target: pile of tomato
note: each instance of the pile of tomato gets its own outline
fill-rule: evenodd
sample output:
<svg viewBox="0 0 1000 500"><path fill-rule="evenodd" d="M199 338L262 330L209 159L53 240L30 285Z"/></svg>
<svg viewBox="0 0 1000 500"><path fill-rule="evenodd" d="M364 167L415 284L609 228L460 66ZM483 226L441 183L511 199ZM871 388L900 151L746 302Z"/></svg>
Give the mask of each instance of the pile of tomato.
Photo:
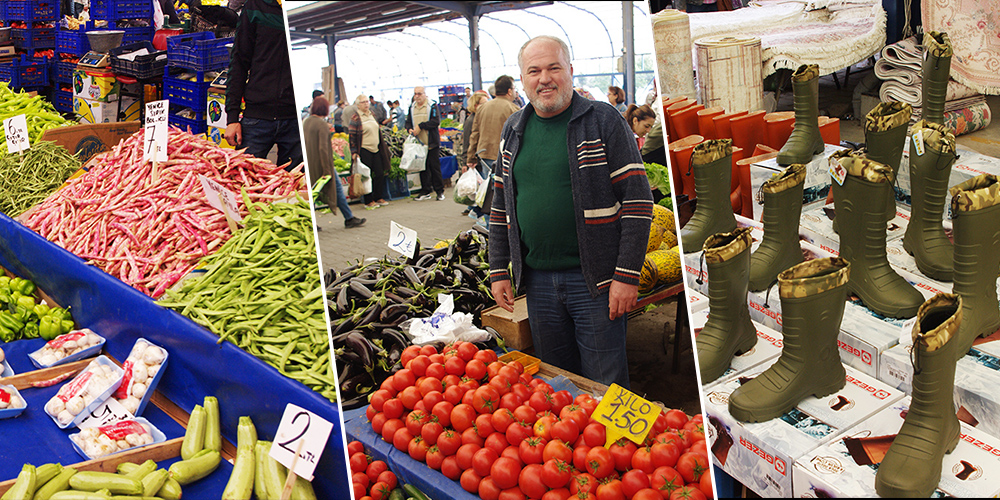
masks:
<svg viewBox="0 0 1000 500"><path fill-rule="evenodd" d="M387 500L392 492L398 485L397 477L389 468L386 462L379 460L371 461L365 453L363 444L358 441L353 441L348 444L348 452L350 456L349 464L351 469L353 490L355 499L370 498L374 500Z"/></svg>
<svg viewBox="0 0 1000 500"><path fill-rule="evenodd" d="M390 377L373 393L366 414L375 432L398 449L421 461L485 500L558 500L575 499L620 500L702 500L713 497L702 416L689 417L681 410L662 410L641 447L624 438L606 447L606 427L590 417L599 403L589 393L574 397L566 390L555 391L549 383L525 373L520 362L500 363L495 352L465 342L455 342L439 352L432 346L410 346L401 354L402 368Z"/></svg>

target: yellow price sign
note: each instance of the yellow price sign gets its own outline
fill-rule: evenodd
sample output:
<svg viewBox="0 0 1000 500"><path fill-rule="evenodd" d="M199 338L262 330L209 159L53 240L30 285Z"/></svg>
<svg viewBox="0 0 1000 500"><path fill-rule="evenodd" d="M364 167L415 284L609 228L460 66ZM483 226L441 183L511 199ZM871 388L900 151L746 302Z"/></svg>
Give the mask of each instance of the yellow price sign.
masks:
<svg viewBox="0 0 1000 500"><path fill-rule="evenodd" d="M593 418L606 426L606 448L623 436L637 444L642 444L661 411L658 405L651 403L616 384L612 384L594 411Z"/></svg>

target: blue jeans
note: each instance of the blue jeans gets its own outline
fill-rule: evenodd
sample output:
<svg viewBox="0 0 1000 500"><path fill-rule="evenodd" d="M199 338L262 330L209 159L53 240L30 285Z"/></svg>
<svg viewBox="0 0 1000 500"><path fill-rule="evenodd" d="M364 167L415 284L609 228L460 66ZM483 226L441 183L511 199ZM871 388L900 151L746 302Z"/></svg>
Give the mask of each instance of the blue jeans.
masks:
<svg viewBox="0 0 1000 500"><path fill-rule="evenodd" d="M580 268L561 271L542 271L525 267L522 286L526 294L529 320L535 352L542 361L607 385L615 383L625 388L629 387L628 364L626 350L627 315L613 321L609 320L608 291L592 298Z"/></svg>
<svg viewBox="0 0 1000 500"><path fill-rule="evenodd" d="M343 215L345 220L349 220L354 217L344 193L343 186L338 176L334 176L336 177L330 181L336 185L336 202L337 206Z"/></svg>
<svg viewBox="0 0 1000 500"><path fill-rule="evenodd" d="M246 147L246 153L259 158L266 158L273 145L278 145L278 166L291 162L287 169L290 170L302 163L302 154L299 130L299 123L298 119L278 120L267 120L244 117L241 122L242 134L242 143L240 147Z"/></svg>

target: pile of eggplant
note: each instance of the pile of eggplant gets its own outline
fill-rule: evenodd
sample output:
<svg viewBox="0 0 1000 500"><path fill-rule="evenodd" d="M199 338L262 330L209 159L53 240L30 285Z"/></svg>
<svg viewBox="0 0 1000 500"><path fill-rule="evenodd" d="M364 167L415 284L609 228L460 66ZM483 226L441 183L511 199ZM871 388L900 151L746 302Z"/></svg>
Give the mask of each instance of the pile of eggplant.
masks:
<svg viewBox="0 0 1000 500"><path fill-rule="evenodd" d="M351 266L339 272L331 269L326 274L328 305L340 386L340 404L346 410L367 404L369 394L378 388L385 379L401 368L399 361L403 350L412 343L399 325L408 319L429 317L438 306L437 295L444 293L453 294L456 312L472 313L476 326L481 326L481 311L494 304L488 285L488 265L486 237L473 230L461 233L445 247L420 249L412 258L384 259ZM500 341L493 331L492 343Z"/></svg>

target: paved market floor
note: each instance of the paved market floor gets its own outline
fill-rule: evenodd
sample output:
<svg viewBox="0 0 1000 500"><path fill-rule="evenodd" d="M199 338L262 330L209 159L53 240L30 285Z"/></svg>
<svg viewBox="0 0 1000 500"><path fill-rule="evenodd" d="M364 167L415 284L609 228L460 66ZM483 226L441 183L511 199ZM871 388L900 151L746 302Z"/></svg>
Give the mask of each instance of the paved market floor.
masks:
<svg viewBox="0 0 1000 500"><path fill-rule="evenodd" d="M333 215L327 209L317 213L318 236L323 270L342 269L362 259L371 257L378 258L393 252L388 247L390 220L417 231L422 245L429 245L439 240L453 238L460 232L472 228L476 221L461 214L465 207L454 202L452 196L452 187L445 190L446 200L415 201L410 199L393 200L389 206L367 211L360 203L350 205L356 216L367 218L367 223L361 228L345 229L341 214ZM701 412L690 334L687 330L683 330L679 365L676 375L669 369L673 356L672 336L676 319L676 298L665 302L659 307L629 320L627 347L630 364L629 369L633 392L663 403L668 407L682 409L691 416Z"/></svg>

